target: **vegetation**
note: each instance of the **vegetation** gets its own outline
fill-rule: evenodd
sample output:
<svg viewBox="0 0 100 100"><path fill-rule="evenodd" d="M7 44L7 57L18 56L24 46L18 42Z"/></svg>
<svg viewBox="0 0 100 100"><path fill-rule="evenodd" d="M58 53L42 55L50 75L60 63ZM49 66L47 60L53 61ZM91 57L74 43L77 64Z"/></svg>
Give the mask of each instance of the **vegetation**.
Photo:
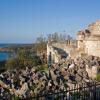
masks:
<svg viewBox="0 0 100 100"><path fill-rule="evenodd" d="M48 68L47 64L44 64L40 65L36 67L36 71L47 71L48 69Z"/></svg>
<svg viewBox="0 0 100 100"><path fill-rule="evenodd" d="M37 38L35 45L35 47L37 54L40 58L42 62L43 63L47 63L47 57L46 53L47 47L47 41L52 41L52 40L56 42L60 41L64 41L72 39L73 38L69 35L64 34L60 34L56 32L52 34L48 34L47 38L42 35L41 36Z"/></svg>
<svg viewBox="0 0 100 100"><path fill-rule="evenodd" d="M47 59L46 55L47 45L47 41L45 37L43 36L39 36L41 37L38 37L35 44L35 48L38 56L39 56L42 62L42 63L46 63Z"/></svg>
<svg viewBox="0 0 100 100"><path fill-rule="evenodd" d="M100 82L100 73L98 73L96 77L96 80Z"/></svg>
<svg viewBox="0 0 100 100"><path fill-rule="evenodd" d="M23 50L19 50L17 53L15 58L12 57L8 59L5 65L6 67L6 69L10 69L10 70L15 68L19 68L24 69L26 67L33 67L39 65L43 64L42 63L39 57L35 55L29 51Z"/></svg>
<svg viewBox="0 0 100 100"><path fill-rule="evenodd" d="M48 40L52 40L56 42L61 41L71 40L73 38L71 36L66 34L61 34L56 32L52 34L48 34Z"/></svg>
<svg viewBox="0 0 100 100"><path fill-rule="evenodd" d="M0 61L0 68L3 68L5 64L5 61Z"/></svg>
<svg viewBox="0 0 100 100"><path fill-rule="evenodd" d="M17 45L13 45L9 47L7 47L7 49L12 50L16 53L16 57L14 57L10 56L9 59L7 59L6 63L4 63L0 64L2 66L6 65L5 66L5 67L8 71L8 69L10 70L15 68L19 68L24 69L26 67L37 67L34 69L39 70L47 70L48 67L46 63L47 63L47 57L46 53L47 47L47 42L48 40L52 40L57 42L58 41L64 41L72 38L68 35L60 34L56 32L52 34L49 34L47 38L42 35L41 36L37 38L36 43L27 45L28 44Z"/></svg>

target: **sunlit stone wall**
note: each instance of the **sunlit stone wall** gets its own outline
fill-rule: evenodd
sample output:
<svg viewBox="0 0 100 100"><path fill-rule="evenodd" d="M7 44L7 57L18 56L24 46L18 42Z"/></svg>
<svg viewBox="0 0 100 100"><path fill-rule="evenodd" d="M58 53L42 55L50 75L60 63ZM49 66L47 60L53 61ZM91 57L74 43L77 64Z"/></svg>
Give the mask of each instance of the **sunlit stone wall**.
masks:
<svg viewBox="0 0 100 100"><path fill-rule="evenodd" d="M78 49L82 49L85 51L83 52L89 55L98 56L100 57L100 20L97 20L96 22L89 25L88 28L80 31L77 33L78 47L77 45ZM86 29L87 30L89 31L87 33ZM88 36L86 35L89 34Z"/></svg>
<svg viewBox="0 0 100 100"><path fill-rule="evenodd" d="M89 54L87 55L99 56L100 58L100 41L85 41L85 53Z"/></svg>

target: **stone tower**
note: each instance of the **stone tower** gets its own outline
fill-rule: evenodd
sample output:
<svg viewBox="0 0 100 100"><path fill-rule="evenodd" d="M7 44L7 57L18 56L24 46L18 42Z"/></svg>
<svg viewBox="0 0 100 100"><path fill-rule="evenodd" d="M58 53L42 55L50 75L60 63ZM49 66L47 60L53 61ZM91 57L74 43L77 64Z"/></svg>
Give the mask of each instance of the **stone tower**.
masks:
<svg viewBox="0 0 100 100"><path fill-rule="evenodd" d="M90 24L87 28L87 29L82 30L77 33L78 48L79 49L85 50L84 51L84 53L88 54L86 55L91 55L100 57L100 20L98 20L94 23Z"/></svg>

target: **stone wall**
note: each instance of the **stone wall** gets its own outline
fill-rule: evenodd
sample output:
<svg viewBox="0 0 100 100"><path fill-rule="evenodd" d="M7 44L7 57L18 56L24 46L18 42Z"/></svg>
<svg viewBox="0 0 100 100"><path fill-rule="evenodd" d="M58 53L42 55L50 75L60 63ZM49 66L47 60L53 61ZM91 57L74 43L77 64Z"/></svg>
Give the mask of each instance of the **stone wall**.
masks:
<svg viewBox="0 0 100 100"><path fill-rule="evenodd" d="M56 42L50 44L49 42L47 45L47 59L48 61L46 62L49 62L50 53L51 53L51 57L52 63L54 62L55 63L59 62L59 61L61 58L61 54L59 54L57 50L54 49L54 47L55 47L62 50L63 51L68 55L66 56L71 56L70 52L71 53L73 50L74 52L75 46L67 45L67 43L63 42L57 42L55 43ZM75 42L74 41L74 43L75 43Z"/></svg>
<svg viewBox="0 0 100 100"><path fill-rule="evenodd" d="M59 60L60 56L58 55L56 50L54 50L53 46L48 44L47 45L47 62L50 63L55 63L59 62ZM51 62L50 60L49 56L50 58L51 56Z"/></svg>
<svg viewBox="0 0 100 100"><path fill-rule="evenodd" d="M96 56L100 57L100 20L96 21L96 22L89 25L88 28L85 29L78 32L77 34L78 46L77 45L78 49L83 49L85 54L90 55Z"/></svg>
<svg viewBox="0 0 100 100"><path fill-rule="evenodd" d="M100 36L100 20L98 20L94 23L90 24L88 28L92 34L92 35L96 36Z"/></svg>
<svg viewBox="0 0 100 100"><path fill-rule="evenodd" d="M100 57L100 41L94 41L90 40L92 41L85 41L85 53L88 53L86 54L96 56Z"/></svg>
<svg viewBox="0 0 100 100"><path fill-rule="evenodd" d="M95 57L100 57L100 20L98 21L96 21L96 22L89 25L88 28L85 29L78 32L77 34L78 46L77 45L79 51L80 50L81 50L80 53L83 49L84 54L88 55L97 56ZM99 68L98 70L98 66L92 66L91 68L87 66L86 65L86 70L88 73L89 77L94 78L96 78L96 76L99 72L97 71L100 70Z"/></svg>
<svg viewBox="0 0 100 100"><path fill-rule="evenodd" d="M100 69L99 66L92 66L90 69L87 65L86 68L87 73L88 72L89 77L92 77L90 78L95 79L97 77L97 73L98 74Z"/></svg>

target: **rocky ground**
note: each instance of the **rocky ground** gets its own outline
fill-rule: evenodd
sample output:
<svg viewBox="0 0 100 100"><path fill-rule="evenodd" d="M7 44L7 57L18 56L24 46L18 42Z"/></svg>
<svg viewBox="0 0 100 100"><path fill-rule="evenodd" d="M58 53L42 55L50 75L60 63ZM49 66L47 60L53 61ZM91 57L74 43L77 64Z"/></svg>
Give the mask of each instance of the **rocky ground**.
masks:
<svg viewBox="0 0 100 100"><path fill-rule="evenodd" d="M42 94L66 91L66 90L75 88L82 87L82 84L86 83L84 84L87 86L91 83L89 82L93 82L93 81L89 76L86 70L86 66L90 67L91 68L93 66L100 66L100 58L91 56L87 57L83 57L85 58L79 57L75 59L68 58L63 60L59 61L59 63L52 64L52 66L46 71L37 71L33 69L35 68L30 68L26 67L26 70L16 69L12 71L7 71L1 74L0 75L0 99L4 98L8 99L12 96L14 95L19 97L22 98L32 97L38 94Z"/></svg>

